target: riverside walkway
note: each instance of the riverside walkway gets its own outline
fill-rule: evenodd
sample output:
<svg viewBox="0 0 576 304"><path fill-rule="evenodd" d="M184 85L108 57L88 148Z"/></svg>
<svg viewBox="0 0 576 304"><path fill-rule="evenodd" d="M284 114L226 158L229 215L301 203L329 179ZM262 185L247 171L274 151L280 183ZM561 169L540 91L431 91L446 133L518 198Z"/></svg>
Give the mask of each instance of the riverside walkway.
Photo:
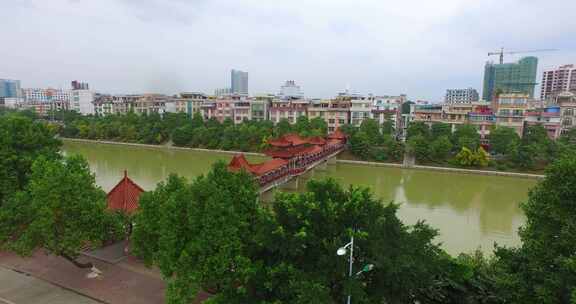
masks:
<svg viewBox="0 0 576 304"><path fill-rule="evenodd" d="M260 187L260 193L263 193L287 183L313 169L318 166L326 164L330 160L335 158L337 154L344 150L346 141L345 135L337 129L334 133L330 134L327 138L317 137L303 138L295 134L288 134L276 139L271 139L267 141L271 148L265 151L265 154L273 158L263 163L251 164L246 160L243 154L235 155L227 167L233 171L245 170L254 176L254 178Z"/></svg>

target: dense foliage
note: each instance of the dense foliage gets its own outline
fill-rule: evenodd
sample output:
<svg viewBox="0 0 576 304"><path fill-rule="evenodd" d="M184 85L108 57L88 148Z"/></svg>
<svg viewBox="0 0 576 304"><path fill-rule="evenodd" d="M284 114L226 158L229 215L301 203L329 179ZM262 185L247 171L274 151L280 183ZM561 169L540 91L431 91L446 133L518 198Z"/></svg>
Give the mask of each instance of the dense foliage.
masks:
<svg viewBox="0 0 576 304"><path fill-rule="evenodd" d="M64 257L79 266L89 267L91 265L78 263L76 259L81 248L90 244L96 245L122 234L123 228L119 217L106 211L105 193L95 183L94 177L90 172L86 161L80 157L62 158L59 153L60 141L54 138L56 132L48 125L41 122L34 122L27 113L3 113L0 117L0 248L13 251L21 255L30 255L37 249L43 249L49 253Z"/></svg>
<svg viewBox="0 0 576 304"><path fill-rule="evenodd" d="M201 288L215 293L210 303L343 303L350 292L355 303L460 303L463 298L472 303L495 303L478 300L492 297L490 283L484 280L482 269L464 257L454 260L433 242L438 232L421 222L411 226L404 225L396 216L398 204L384 204L375 198L368 189L359 187L344 189L333 180L311 181L305 193L279 193L268 208L258 203L255 185L246 173L230 173L223 163L217 163L211 172L188 183L182 178L172 175L166 183L159 184L157 189L141 196L141 211L137 215L133 239L135 252L148 263L158 265L169 285L167 296L168 303L189 303ZM375 264L374 269L349 278L347 258L335 254L338 248L349 242L351 236L355 237L355 273L367 264Z"/></svg>
<svg viewBox="0 0 576 304"><path fill-rule="evenodd" d="M365 119L358 128L351 125L346 125L341 128L344 133L348 135L349 139L349 147L352 154L357 157L363 160L383 161L392 162L399 162L403 160L404 154L404 144L396 139L393 121L388 116L384 123L380 125L375 119Z"/></svg>
<svg viewBox="0 0 576 304"><path fill-rule="evenodd" d="M521 205L528 219L526 224L520 231L520 236L523 242L521 248L498 248L496 252L498 269L500 274L498 280L502 293L510 303L576 303L576 227L575 223L576 213L576 156L572 154L571 157L561 159L550 166L546 171L546 178L530 191L528 201Z"/></svg>
<svg viewBox="0 0 576 304"><path fill-rule="evenodd" d="M199 112L195 113L191 119L184 113L173 113L142 115L131 113L124 115L110 115L102 117L77 115L73 112L62 112L55 116L64 122L64 126L59 133L65 137L119 141L152 144L162 144L171 140L176 146L243 151L259 151L266 147L266 140L271 137L283 135L289 133L297 133L304 137L313 136L325 136L327 132L327 125L323 119L317 118L310 120L305 116L299 116L295 124L290 124L285 118L275 126L271 121L245 121L239 124L234 124L229 118L221 123L217 119L204 120Z"/></svg>
<svg viewBox="0 0 576 304"><path fill-rule="evenodd" d="M48 159L58 159L61 142L54 138L55 133L54 130L39 122L35 122L30 118L22 113L7 113L0 116L0 207L10 194L22 190L27 184L29 179L33 161L41 155Z"/></svg>

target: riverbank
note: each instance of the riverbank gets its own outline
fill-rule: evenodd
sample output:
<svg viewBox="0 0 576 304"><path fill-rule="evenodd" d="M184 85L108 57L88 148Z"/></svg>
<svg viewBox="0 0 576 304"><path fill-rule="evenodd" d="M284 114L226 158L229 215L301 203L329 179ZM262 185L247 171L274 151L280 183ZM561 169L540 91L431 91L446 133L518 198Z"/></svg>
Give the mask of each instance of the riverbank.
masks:
<svg viewBox="0 0 576 304"><path fill-rule="evenodd" d="M96 143L116 145L120 145L140 147L159 149L173 149L191 151L207 152L216 153L233 154L237 154L241 153L245 155L257 156L264 157L268 157L262 153L236 151L208 149L199 148L181 147L170 145L159 145L147 144L135 143L123 142L100 140L95 140L72 138L68 138L60 137L61 140L66 141L77 142L92 143Z"/></svg>
<svg viewBox="0 0 576 304"><path fill-rule="evenodd" d="M366 161L344 160L337 160L338 163L344 163L349 164L370 166L383 167L389 167L407 169L434 171L444 172L461 173L467 174L486 175L499 176L514 177L534 179L541 179L545 177L544 175L514 172L496 171L484 170L468 169L445 167L428 166L420 165L415 165L407 167L402 164L393 163L371 162Z"/></svg>
<svg viewBox="0 0 576 304"><path fill-rule="evenodd" d="M360 165L368 166L385 167L420 170L460 173L466 174L487 175L496 176L515 177L533 179L540 179L544 178L544 175L525 173L501 171L481 170L433 166L419 165L415 165L407 167L402 164L394 163L374 162L343 159L337 159L337 163ZM232 155L241 153L248 155L262 157L268 157L262 153L236 151L218 150L184 147L179 147L171 145L157 145L133 143L98 140L94 140L71 138L60 138L64 141L90 143L95 143L130 146L159 149L172 149L188 151L193 151L215 153L230 154Z"/></svg>

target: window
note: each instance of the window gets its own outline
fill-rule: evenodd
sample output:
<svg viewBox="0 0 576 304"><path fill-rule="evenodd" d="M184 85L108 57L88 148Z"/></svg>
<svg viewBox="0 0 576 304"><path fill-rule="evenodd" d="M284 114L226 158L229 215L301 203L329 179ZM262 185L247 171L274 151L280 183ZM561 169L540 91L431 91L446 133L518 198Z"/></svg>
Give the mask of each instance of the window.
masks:
<svg viewBox="0 0 576 304"><path fill-rule="evenodd" d="M336 123L335 122L335 119L329 119L329 123L332 124Z"/></svg>
<svg viewBox="0 0 576 304"><path fill-rule="evenodd" d="M571 108L567 109L564 110L564 115L567 116L573 116L574 114L573 109Z"/></svg>
<svg viewBox="0 0 576 304"><path fill-rule="evenodd" d="M339 119L339 124L344 124L345 122L345 120L343 119Z"/></svg>

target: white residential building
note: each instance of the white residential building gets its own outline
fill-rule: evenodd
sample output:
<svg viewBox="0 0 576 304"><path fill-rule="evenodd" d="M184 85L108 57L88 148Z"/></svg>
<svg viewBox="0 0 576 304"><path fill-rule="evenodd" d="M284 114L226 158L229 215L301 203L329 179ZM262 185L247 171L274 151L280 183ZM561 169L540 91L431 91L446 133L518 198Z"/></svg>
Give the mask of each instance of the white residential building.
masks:
<svg viewBox="0 0 576 304"><path fill-rule="evenodd" d="M451 104L458 103L470 103L475 102L479 100L479 95L476 89L470 88L465 89L448 89L446 93L445 99L445 103Z"/></svg>
<svg viewBox="0 0 576 304"><path fill-rule="evenodd" d="M540 96L542 100L553 100L561 93L565 92L569 92L576 93L576 65L571 64L561 66L556 69L548 70L544 71L543 74L541 88L541 94Z"/></svg>

